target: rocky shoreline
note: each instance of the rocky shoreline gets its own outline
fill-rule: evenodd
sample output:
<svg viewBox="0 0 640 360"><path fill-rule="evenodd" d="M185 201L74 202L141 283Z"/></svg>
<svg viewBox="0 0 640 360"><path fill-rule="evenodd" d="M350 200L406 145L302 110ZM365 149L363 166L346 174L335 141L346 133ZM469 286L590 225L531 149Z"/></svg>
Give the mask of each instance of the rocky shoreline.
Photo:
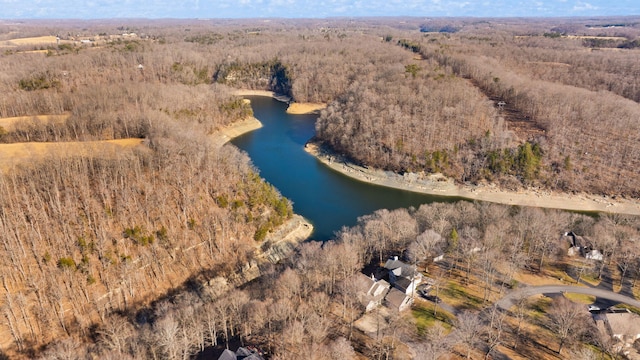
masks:
<svg viewBox="0 0 640 360"><path fill-rule="evenodd" d="M313 230L312 224L306 219L300 215L294 214L292 218L267 235L265 241L260 245L258 245L258 254L257 259L248 263L243 267L242 271L236 274L229 281L237 286L259 277L261 273L260 268L267 263L276 263L284 259L290 255L300 243L308 240ZM222 146L233 138L262 127L262 123L254 117L251 117L232 124L212 135L212 141L216 147Z"/></svg>
<svg viewBox="0 0 640 360"><path fill-rule="evenodd" d="M530 188L513 191L501 189L496 184L468 185L458 185L453 179L447 178L441 174L433 174L427 175L412 173L399 174L387 171L359 166L348 161L348 160L312 139L305 146L305 151L313 155L324 164L345 175L361 181L383 186L432 195L456 197L512 205L551 208L574 211L616 213L634 215L640 215L640 199L624 199L583 193L573 194L554 192L545 189L535 188ZM270 91L248 90L239 90L235 93L240 96L267 96L283 101L282 97ZM311 112L319 110L314 108Z"/></svg>
<svg viewBox="0 0 640 360"><path fill-rule="evenodd" d="M364 182L410 191L433 195L459 197L474 200L478 200L510 205L528 206L576 211L616 213L635 215L640 215L640 202L626 199L612 199L608 197L586 194L569 194L552 192L548 190L533 188L524 189L517 191L508 191L500 189L494 184L480 185L457 185L453 179L447 178L440 174L427 175L412 173L399 174L387 171L359 166L350 162L342 156L316 141L311 141L305 145L305 150L326 165L345 175Z"/></svg>

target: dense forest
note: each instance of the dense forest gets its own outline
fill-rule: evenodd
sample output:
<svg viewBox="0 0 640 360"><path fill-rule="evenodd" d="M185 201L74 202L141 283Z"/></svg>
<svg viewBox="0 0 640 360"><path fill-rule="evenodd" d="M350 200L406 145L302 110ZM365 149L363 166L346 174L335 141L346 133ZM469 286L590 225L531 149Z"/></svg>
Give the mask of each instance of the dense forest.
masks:
<svg viewBox="0 0 640 360"><path fill-rule="evenodd" d="M46 54L23 53L23 49L9 49L2 56L2 117L27 116L25 120L0 133L0 142L7 144L25 142L78 142L132 138L144 138L144 145L113 157L99 153L67 157L55 154L23 164L4 172L0 180L0 223L3 254L2 259L3 313L2 347L12 346L32 356L38 347L64 335L89 334L89 329L112 314L143 306L200 274L211 272L221 276L231 275L251 261L257 251L256 240L262 240L267 232L291 216L291 204L259 177L246 156L233 147L215 147L209 137L224 126L252 115L250 106L232 94L227 87L210 84L212 75L197 53L154 51L156 45L169 51L170 47L148 38L129 41L117 41L94 47L72 46L72 53L58 52L62 45ZM28 118L33 114L69 114L67 120L51 122Z"/></svg>
<svg viewBox="0 0 640 360"><path fill-rule="evenodd" d="M466 353L498 355L507 346L525 353L542 354L531 341L536 331L548 332L556 325L553 311L541 321L519 313L499 314L489 306L516 282L515 275L522 271L537 273L562 263L567 245L556 236L569 228L597 240L592 246L605 249L606 259L602 264L574 264L565 269L569 274L583 273L597 278L613 266L626 269L620 281L636 281L640 276L637 241L640 234L638 218L608 215L598 218L558 211L461 202L454 204L426 204L417 209L381 210L360 219L357 226L342 230L335 239L325 244L314 242L305 243L285 262L266 270L258 280L234 289L223 283L194 285L139 312L112 315L94 332L95 339L87 343L75 338L57 340L47 348L43 356L52 358L67 350L80 357L92 353L111 358L187 358L210 346L221 345L235 340L261 349L272 358L346 359L361 356L374 359L415 357L433 360L447 354L464 357ZM394 254L428 267L442 296L461 296L449 279L457 277L465 286L478 288L478 296L469 295L463 311L455 320L445 318L442 327L424 328L410 315L395 312L380 320L386 326L372 338L364 337L353 325L365 308L353 294L355 275L367 264L375 263ZM563 341L567 350L559 355L581 357L584 342L601 348L603 352L616 353L598 333L584 314L572 321L571 336L547 335L556 341ZM446 266L438 267L424 260L444 252L449 259ZM541 306L530 299L521 303L523 312ZM523 322L543 323L542 331L521 326ZM487 315L499 317L499 322Z"/></svg>
<svg viewBox="0 0 640 360"><path fill-rule="evenodd" d="M525 186L637 198L640 194L636 179L640 166L639 81L636 44L640 31L634 23L617 28L599 27L608 20L572 21L554 20L376 19L284 21L134 21L0 23L0 118L28 117L0 131L0 144L65 143L137 138L143 144L111 157L99 152L69 156L54 153L4 170L0 175L0 320L0 351L13 357L75 358L190 358L209 347L245 343L264 349L271 358L406 358L422 352L464 355L460 348L494 351L495 333L482 316L470 313L446 324L447 331L426 330L408 316L392 315L387 330L372 341L352 327L361 306L349 294L351 276L395 254L417 263L436 253L448 253L446 275L483 288L484 296L471 311L490 305L519 272L540 272L562 260L561 232L572 230L596 239L607 260L587 269L598 278L610 268L623 269L620 282L639 278L637 244L640 227L636 218L612 215L595 217L557 212L468 203L424 205L418 209L382 210L361 219L357 227L342 230L333 242L303 244L289 260L261 269L262 276L246 285L236 277L258 256L262 239L292 215L292 205L261 178L246 156L232 146L215 146L212 138L224 127L252 116L251 107L233 94L234 88L276 91L297 101L328 103L317 123L317 139L357 162L398 172L442 173L461 182L492 182L513 189ZM11 39L57 34L60 43L11 45ZM482 337L465 344L462 320L480 324ZM580 341L601 346L593 333L583 332L571 340L571 351L578 351ZM528 335L519 328L505 328L511 340ZM36 115L66 115L59 121L41 121Z"/></svg>
<svg viewBox="0 0 640 360"><path fill-rule="evenodd" d="M581 37L477 33L464 27L456 33L415 33L396 40L390 35L385 39L418 55L417 59L397 69L395 74L362 86L357 83L330 105L317 124L318 138L361 163L396 171L425 172L441 172L462 182L496 181L511 189L534 185L554 190L637 197L638 191L633 172L640 162L639 143L637 77L636 51L628 49L602 50L586 47ZM626 37L637 37L637 29L626 29Z"/></svg>

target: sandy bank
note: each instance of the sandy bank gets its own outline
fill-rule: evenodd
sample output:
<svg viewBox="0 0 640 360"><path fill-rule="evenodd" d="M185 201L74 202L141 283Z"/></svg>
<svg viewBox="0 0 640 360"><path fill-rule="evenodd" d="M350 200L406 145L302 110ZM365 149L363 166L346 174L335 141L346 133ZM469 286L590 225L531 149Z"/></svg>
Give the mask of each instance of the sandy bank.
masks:
<svg viewBox="0 0 640 360"><path fill-rule="evenodd" d="M305 150L333 169L353 178L364 182L426 194L445 196L453 196L502 204L539 207L581 211L594 211L625 214L640 215L640 200L612 199L607 197L584 194L573 194L557 193L539 189L528 189L516 192L504 191L491 184L475 186L470 185L460 186L456 185L452 179L445 178L441 175L420 176L416 174L409 174L401 175L386 171L361 167L348 162L339 156L315 143L306 144Z"/></svg>
<svg viewBox="0 0 640 360"><path fill-rule="evenodd" d="M275 93L271 91L261 90L256 90L240 89L235 91L234 90L234 95L241 96L260 96L275 97L276 95Z"/></svg>
<svg viewBox="0 0 640 360"><path fill-rule="evenodd" d="M253 90L241 89L235 91L234 94L238 96L262 96L271 97L279 101L285 102L289 104L289 106L286 111L287 113L292 114L298 115L303 114L312 114L317 113L321 110L327 107L327 104L321 103L302 103L292 102L291 98L285 95L281 95L274 93L276 92L261 90Z"/></svg>
<svg viewBox="0 0 640 360"><path fill-rule="evenodd" d="M215 133L211 137L212 141L215 146L219 147L223 145L232 139L239 136L251 131L261 128L263 126L261 122L254 117L249 117L247 119L235 122Z"/></svg>
<svg viewBox="0 0 640 360"><path fill-rule="evenodd" d="M293 100L291 98L285 95L280 95L275 93L275 92L263 90L257 90L239 89L234 92L234 95L241 96L262 96L271 97L282 102L289 103Z"/></svg>
<svg viewBox="0 0 640 360"><path fill-rule="evenodd" d="M287 109L286 113L293 114L312 114L317 113L321 110L327 107L327 105L322 103L291 103Z"/></svg>

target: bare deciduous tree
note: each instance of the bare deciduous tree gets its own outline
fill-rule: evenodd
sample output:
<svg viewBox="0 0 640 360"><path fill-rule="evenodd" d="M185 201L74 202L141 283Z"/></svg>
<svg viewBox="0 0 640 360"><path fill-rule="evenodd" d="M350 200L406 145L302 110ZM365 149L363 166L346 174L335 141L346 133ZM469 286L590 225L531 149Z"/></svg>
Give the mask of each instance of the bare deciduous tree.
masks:
<svg viewBox="0 0 640 360"><path fill-rule="evenodd" d="M456 326L455 335L456 343L463 345L466 350L465 357L470 360L472 353L480 343L482 339L483 329L483 325L482 321L478 315L467 311L465 311L458 315L455 325Z"/></svg>
<svg viewBox="0 0 640 360"><path fill-rule="evenodd" d="M584 307L570 301L563 296L558 296L551 304L548 312L549 318L549 327L557 337L559 342L558 351L559 355L562 351L563 347L567 344L579 339L588 327L588 313Z"/></svg>

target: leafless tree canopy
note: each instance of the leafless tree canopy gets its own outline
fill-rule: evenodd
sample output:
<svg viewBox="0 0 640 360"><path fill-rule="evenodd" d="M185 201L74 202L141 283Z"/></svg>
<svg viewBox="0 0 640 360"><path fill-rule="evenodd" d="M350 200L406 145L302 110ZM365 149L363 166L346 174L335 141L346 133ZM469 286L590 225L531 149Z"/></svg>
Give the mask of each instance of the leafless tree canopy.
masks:
<svg viewBox="0 0 640 360"><path fill-rule="evenodd" d="M639 278L637 255L638 220L613 216L596 218L537 209L519 209L467 203L426 205L417 209L381 210L362 218L356 227L341 230L334 243L302 245L290 262L266 269L256 286L237 289L220 285L212 279L233 278L254 260L257 241L292 214L291 204L260 178L246 156L231 146L214 147L209 136L227 125L252 115L250 107L232 93L233 88L271 90L291 96L295 101L328 103L316 125L318 139L360 163L395 171L441 172L460 181L491 181L510 187L537 185L552 189L638 197L640 160L640 92L637 56L637 21L621 28L606 28L606 20L562 21L463 20L377 19L325 19L292 21L128 21L0 23L0 118L28 117L7 127L0 122L0 144L81 141L141 138L144 145L118 154L57 154L25 163L0 174L0 349L22 357L79 358L97 353L104 358L187 358L209 346L234 340L262 345L277 359L312 354L317 358L352 358L356 351L372 357L393 354L399 338L411 338L397 320L379 347L353 340L353 320L359 306L345 295L345 280L371 262L410 248L409 256L418 263L446 251L454 268L481 271L486 303L498 284L509 284L518 268L538 271L558 253L557 235L569 229L596 236L608 262L619 265L623 280ZM9 39L57 34L60 44L10 45ZM506 273L495 270L500 259L510 264ZM46 122L35 115L66 115ZM432 358L445 350L431 346Z"/></svg>

